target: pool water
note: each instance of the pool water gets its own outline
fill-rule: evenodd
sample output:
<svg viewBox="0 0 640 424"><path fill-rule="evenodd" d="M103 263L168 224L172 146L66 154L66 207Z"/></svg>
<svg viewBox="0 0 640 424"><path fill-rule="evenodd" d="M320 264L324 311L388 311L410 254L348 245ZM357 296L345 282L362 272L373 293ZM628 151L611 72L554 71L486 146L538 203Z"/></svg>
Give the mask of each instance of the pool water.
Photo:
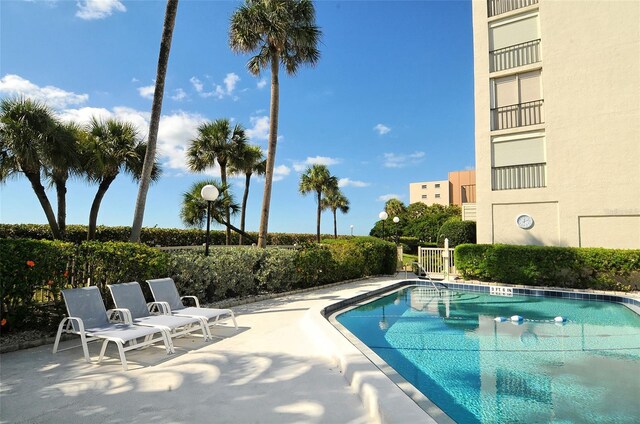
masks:
<svg viewBox="0 0 640 424"><path fill-rule="evenodd" d="M427 287L409 287L338 315L337 320L455 421L462 423L640 423L640 315L618 303L521 296L499 296L460 291L437 290ZM495 322L496 317L508 317L520 315L525 319L521 323ZM554 322L556 316L566 317L568 321L561 325Z"/></svg>

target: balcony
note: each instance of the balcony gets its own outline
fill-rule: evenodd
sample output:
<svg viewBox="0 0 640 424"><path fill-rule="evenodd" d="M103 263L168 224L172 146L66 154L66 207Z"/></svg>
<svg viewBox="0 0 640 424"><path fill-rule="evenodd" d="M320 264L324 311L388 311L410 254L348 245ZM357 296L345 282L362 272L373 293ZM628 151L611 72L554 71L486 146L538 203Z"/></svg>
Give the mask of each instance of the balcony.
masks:
<svg viewBox="0 0 640 424"><path fill-rule="evenodd" d="M492 168L492 190L524 189L531 188L537 188L546 187L546 163L531 164L496 167Z"/></svg>
<svg viewBox="0 0 640 424"><path fill-rule="evenodd" d="M490 71L493 72L500 71L526 65L539 62L540 60L540 39L530 41L494 50L489 52L490 58Z"/></svg>
<svg viewBox="0 0 640 424"><path fill-rule="evenodd" d="M505 106L491 109L491 130L498 130L514 128L538 124L543 123L543 99L533 101Z"/></svg>
<svg viewBox="0 0 640 424"><path fill-rule="evenodd" d="M490 17L505 13L514 10L526 7L538 3L538 0L488 0L487 4L488 6L488 16Z"/></svg>
<svg viewBox="0 0 640 424"><path fill-rule="evenodd" d="M475 203L476 201L476 186L475 184L472 184L468 185L462 185L461 188L461 202L462 204L469 203Z"/></svg>

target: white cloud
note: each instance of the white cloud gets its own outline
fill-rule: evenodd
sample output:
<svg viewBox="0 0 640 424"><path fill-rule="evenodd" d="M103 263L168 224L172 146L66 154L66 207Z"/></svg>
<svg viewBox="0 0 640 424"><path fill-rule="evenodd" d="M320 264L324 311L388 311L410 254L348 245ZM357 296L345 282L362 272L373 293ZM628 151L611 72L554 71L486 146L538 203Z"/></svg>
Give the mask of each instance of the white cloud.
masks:
<svg viewBox="0 0 640 424"><path fill-rule="evenodd" d="M190 80L189 80L196 91L196 92L201 93L203 92L204 86L202 82L196 77L194 76L195 77L191 77Z"/></svg>
<svg viewBox="0 0 640 424"><path fill-rule="evenodd" d="M240 79L240 78L237 74L233 73L229 73L225 76L224 83L226 88L226 92L229 96L234 91L237 83Z"/></svg>
<svg viewBox="0 0 640 424"><path fill-rule="evenodd" d="M386 202L391 199L396 199L401 200L403 196L402 195L394 194L391 193L389 194L382 195L377 198L378 201L382 202Z"/></svg>
<svg viewBox="0 0 640 424"><path fill-rule="evenodd" d="M258 140L266 141L268 139L269 133L270 120L268 116L255 116L250 118L251 128L247 128L245 132L248 138L253 141Z"/></svg>
<svg viewBox="0 0 640 424"><path fill-rule="evenodd" d="M148 86L144 86L137 89L140 95L141 96L147 99L153 99L155 89L155 85L150 85Z"/></svg>
<svg viewBox="0 0 640 424"><path fill-rule="evenodd" d="M423 152L416 152L409 154L405 154L385 153L383 166L390 168L401 168L409 165L413 165L419 163L424 159L425 153Z"/></svg>
<svg viewBox="0 0 640 424"><path fill-rule="evenodd" d="M139 80L137 78L133 77L131 81L133 83L139 82Z"/></svg>
<svg viewBox="0 0 640 424"><path fill-rule="evenodd" d="M340 178L338 181L338 186L341 187L357 187L359 188L366 187L370 185L370 183L368 183L356 180L352 180L348 178Z"/></svg>
<svg viewBox="0 0 640 424"><path fill-rule="evenodd" d="M0 81L0 93L9 96L20 96L42 102L55 109L61 109L71 105L78 105L86 102L89 98L88 94L78 94L66 91L53 86L40 87L26 79L17 75L9 74L3 77Z"/></svg>
<svg viewBox="0 0 640 424"><path fill-rule="evenodd" d="M285 165L281 165L279 166L275 166L274 168L273 181L279 181L283 179L290 174L291 170L290 168Z"/></svg>
<svg viewBox="0 0 640 424"><path fill-rule="evenodd" d="M384 135L390 132L391 130L391 128L386 126L385 125L380 123L380 124L375 125L373 129L378 132L379 135Z"/></svg>
<svg viewBox="0 0 640 424"><path fill-rule="evenodd" d="M179 88L174 90L174 94L170 98L176 101L181 101L187 98L188 97L186 92L181 88Z"/></svg>
<svg viewBox="0 0 640 424"><path fill-rule="evenodd" d="M263 78L259 80L256 85L258 89L262 89L266 86L267 82L265 78Z"/></svg>
<svg viewBox="0 0 640 424"><path fill-rule="evenodd" d="M94 20L107 18L115 12L126 12L126 7L118 0L80 0L77 2L78 10L75 15L77 17L84 20Z"/></svg>
<svg viewBox="0 0 640 424"><path fill-rule="evenodd" d="M326 157L322 156L317 156L315 157L307 157L304 162L295 162L293 166L296 171L300 172L304 171L307 166L315 165L315 164L328 166L340 163L342 161L337 158Z"/></svg>

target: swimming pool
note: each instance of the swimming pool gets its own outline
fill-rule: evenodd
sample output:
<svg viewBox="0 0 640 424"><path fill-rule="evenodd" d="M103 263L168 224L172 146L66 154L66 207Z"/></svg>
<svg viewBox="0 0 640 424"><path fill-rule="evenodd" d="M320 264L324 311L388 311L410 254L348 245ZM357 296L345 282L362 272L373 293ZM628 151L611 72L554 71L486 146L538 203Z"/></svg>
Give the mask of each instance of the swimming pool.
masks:
<svg viewBox="0 0 640 424"><path fill-rule="evenodd" d="M435 290L431 287L406 287L396 292L338 315L337 320L410 383L453 419L461 423L528 422L637 422L640 412L640 315L623 305L604 301L584 301L559 298L506 295L491 295L487 293L447 290ZM495 317L508 318L515 315L524 317L520 322L496 322ZM568 321L560 324L553 321L559 315Z"/></svg>

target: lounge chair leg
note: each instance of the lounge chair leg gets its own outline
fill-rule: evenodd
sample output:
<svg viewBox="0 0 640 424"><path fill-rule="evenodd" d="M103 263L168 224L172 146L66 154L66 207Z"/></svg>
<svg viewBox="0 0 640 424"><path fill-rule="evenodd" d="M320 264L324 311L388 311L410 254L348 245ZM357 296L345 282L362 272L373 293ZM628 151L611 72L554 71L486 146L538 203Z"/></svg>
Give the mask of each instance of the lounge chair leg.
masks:
<svg viewBox="0 0 640 424"><path fill-rule="evenodd" d="M128 371L128 366L127 362L122 343L115 341L116 344L118 348L119 354L121 360L123 371Z"/></svg>
<svg viewBox="0 0 640 424"><path fill-rule="evenodd" d="M60 323L58 327L58 329L55 340L52 353L54 354L57 352L59 344L63 329L67 321L67 318L64 318Z"/></svg>
<svg viewBox="0 0 640 424"><path fill-rule="evenodd" d="M107 348L108 340L104 340L103 344L102 345L99 357L97 363L99 363L102 361Z"/></svg>
<svg viewBox="0 0 640 424"><path fill-rule="evenodd" d="M233 312L233 311L230 310L230 315L233 322L234 326L237 331L238 327L235 316Z"/></svg>

